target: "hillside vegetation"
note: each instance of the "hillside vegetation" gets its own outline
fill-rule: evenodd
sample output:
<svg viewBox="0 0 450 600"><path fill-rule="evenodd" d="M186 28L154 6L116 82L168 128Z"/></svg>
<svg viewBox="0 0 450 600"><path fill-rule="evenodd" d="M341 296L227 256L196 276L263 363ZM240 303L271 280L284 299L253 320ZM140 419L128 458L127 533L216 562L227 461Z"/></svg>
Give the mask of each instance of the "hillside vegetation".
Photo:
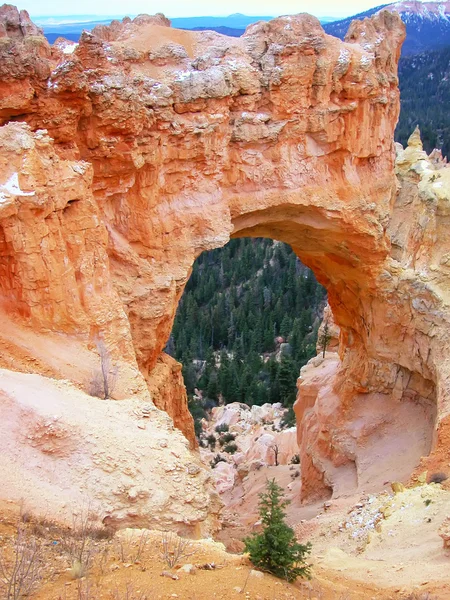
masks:
<svg viewBox="0 0 450 600"><path fill-rule="evenodd" d="M302 265L288 245L265 239L235 239L223 248L202 254L196 262L180 304L167 350L182 363L185 381L193 410L197 416L220 401L225 403L242 402L248 405L281 402L287 407L292 407L296 392L295 384L301 367L314 355L318 329L326 295L325 290L318 284L311 271ZM192 400L196 387L199 392L197 401Z"/></svg>
<svg viewBox="0 0 450 600"><path fill-rule="evenodd" d="M415 126L419 125L425 149L430 153L436 147L442 149L444 155L448 157L450 153L450 45L440 50L426 52L410 57L401 58L399 69L399 73L401 97L401 113L396 132L396 140L405 145Z"/></svg>

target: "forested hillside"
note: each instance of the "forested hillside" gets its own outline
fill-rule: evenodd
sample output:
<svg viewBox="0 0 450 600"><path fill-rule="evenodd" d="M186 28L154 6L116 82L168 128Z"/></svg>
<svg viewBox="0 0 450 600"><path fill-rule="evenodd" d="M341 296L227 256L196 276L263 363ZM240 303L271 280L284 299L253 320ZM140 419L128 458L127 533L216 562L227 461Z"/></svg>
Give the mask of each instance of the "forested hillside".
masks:
<svg viewBox="0 0 450 600"><path fill-rule="evenodd" d="M325 302L325 290L318 284L310 270L303 266L286 244L264 239L235 239L223 248L202 254L196 262L192 274L180 303L171 338L166 350L181 361L188 394L192 398L195 388L199 389L202 400L195 408L209 408L220 402L243 402L249 405L280 402L290 408L295 400L296 388L295 384L301 367L314 355L320 318Z"/></svg>
<svg viewBox="0 0 450 600"><path fill-rule="evenodd" d="M399 72L401 99L401 113L396 132L396 140L405 145L415 126L419 124L425 149L429 152L436 147L441 148L444 155L448 157L450 153L450 45L441 50L425 52L414 56L400 59Z"/></svg>

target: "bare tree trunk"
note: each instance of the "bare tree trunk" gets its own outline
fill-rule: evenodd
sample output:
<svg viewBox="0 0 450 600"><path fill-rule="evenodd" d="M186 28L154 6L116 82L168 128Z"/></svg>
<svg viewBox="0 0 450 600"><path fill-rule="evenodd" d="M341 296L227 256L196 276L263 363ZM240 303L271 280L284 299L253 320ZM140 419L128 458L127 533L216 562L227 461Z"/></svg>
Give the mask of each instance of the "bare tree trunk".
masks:
<svg viewBox="0 0 450 600"><path fill-rule="evenodd" d="M272 447L272 449L274 453L275 462L275 466L279 466L278 458L279 454L279 448L277 444L274 444Z"/></svg>
<svg viewBox="0 0 450 600"><path fill-rule="evenodd" d="M100 371L95 371L89 386L89 393L94 396L109 399L114 390L117 378L118 369L112 363L110 354L103 340L101 339L97 339L96 344L100 359Z"/></svg>

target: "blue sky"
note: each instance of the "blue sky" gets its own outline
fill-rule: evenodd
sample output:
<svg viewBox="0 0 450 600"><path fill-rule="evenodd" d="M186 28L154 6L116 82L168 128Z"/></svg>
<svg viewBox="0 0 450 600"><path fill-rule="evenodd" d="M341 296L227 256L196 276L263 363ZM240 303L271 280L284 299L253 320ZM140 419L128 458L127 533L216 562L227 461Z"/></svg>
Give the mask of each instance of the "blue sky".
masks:
<svg viewBox="0 0 450 600"><path fill-rule="evenodd" d="M63 2L59 0L22 0L17 4L19 8L28 10L32 16L56 15L114 15L162 12L170 17L183 17L187 16L214 15L223 16L238 12L250 15L270 15L293 14L303 12L308 12L317 16L333 16L340 17L349 16L376 6L386 3L390 0L259 0L228 0L221 2L213 2L202 0L108 0L67 0Z"/></svg>

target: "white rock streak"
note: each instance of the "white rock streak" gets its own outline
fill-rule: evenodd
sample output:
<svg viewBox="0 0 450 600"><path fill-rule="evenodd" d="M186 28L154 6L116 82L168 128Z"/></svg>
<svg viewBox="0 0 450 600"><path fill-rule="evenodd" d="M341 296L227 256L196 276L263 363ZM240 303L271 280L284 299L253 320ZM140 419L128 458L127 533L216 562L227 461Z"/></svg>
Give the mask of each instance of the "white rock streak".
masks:
<svg viewBox="0 0 450 600"><path fill-rule="evenodd" d="M8 180L4 185L0 185L0 190L14 196L34 196L36 191L25 192L20 189L18 178L18 173L14 173Z"/></svg>

